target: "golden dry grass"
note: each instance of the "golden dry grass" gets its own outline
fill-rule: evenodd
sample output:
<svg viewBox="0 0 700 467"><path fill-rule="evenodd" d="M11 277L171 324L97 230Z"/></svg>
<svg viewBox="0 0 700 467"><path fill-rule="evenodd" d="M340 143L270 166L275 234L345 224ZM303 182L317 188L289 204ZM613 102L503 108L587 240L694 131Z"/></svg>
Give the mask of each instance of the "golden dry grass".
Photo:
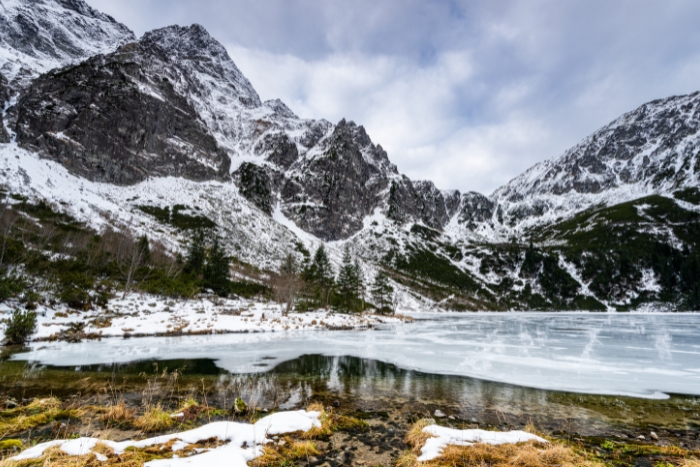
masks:
<svg viewBox="0 0 700 467"><path fill-rule="evenodd" d="M135 420L134 425L145 433L160 432L169 428L175 424L175 420L159 406L148 408L145 413Z"/></svg>
<svg viewBox="0 0 700 467"><path fill-rule="evenodd" d="M312 403L307 409L307 411L315 411L320 412L319 420L321 423L321 427L315 427L308 431L301 434L301 438L306 439L324 439L329 437L335 432L340 430L349 431L366 431L369 426L365 421L352 417L345 416L337 414L330 408L325 408L319 403Z"/></svg>
<svg viewBox="0 0 700 467"><path fill-rule="evenodd" d="M686 459L683 464L683 467L700 467L700 459Z"/></svg>
<svg viewBox="0 0 700 467"><path fill-rule="evenodd" d="M43 399L37 399L25 406L21 406L13 409L0 412L0 438L13 434L19 433L45 425L53 421L58 418L81 418L84 414L84 409L72 408L64 408L59 400L55 398L47 398Z"/></svg>
<svg viewBox="0 0 700 467"><path fill-rule="evenodd" d="M418 463L416 453L407 453L400 459L402 467L417 467L419 463L423 467L559 467L604 467L604 463L576 454L571 448L558 444L550 444L546 445L530 442L529 443L493 445L479 443L472 446L447 446L439 457L431 461Z"/></svg>
<svg viewBox="0 0 700 467"><path fill-rule="evenodd" d="M431 438L432 435L423 431L424 428L433 424L433 421L429 419L421 419L413 424L406 436L406 443L411 447L414 454L419 454L427 439Z"/></svg>
<svg viewBox="0 0 700 467"><path fill-rule="evenodd" d="M160 445L140 450L134 449L118 455L108 446L102 443L98 443L91 453L81 456L70 456L56 447L47 449L40 458L14 461L8 459L0 462L0 467L141 467L147 462L157 459L170 458L173 454L168 445ZM96 452L106 457L106 461L97 460Z"/></svg>
<svg viewBox="0 0 700 467"><path fill-rule="evenodd" d="M426 441L431 435L422 431L425 427L433 424L431 420L424 419L415 423L407 433L406 442L411 448L400 456L396 463L397 467L465 467L604 467L603 463L599 461L590 459L576 452L566 445L555 442L546 444L532 442L515 444L505 444L496 446L478 443L471 446L461 446L447 445L439 457L431 461L419 463L417 459ZM700 466L683 466L687 467L700 467Z"/></svg>
<svg viewBox="0 0 700 467"><path fill-rule="evenodd" d="M417 459L419 457L413 452L409 450L403 452L397 459L395 462L396 467L416 467L419 463Z"/></svg>
<svg viewBox="0 0 700 467"><path fill-rule="evenodd" d="M310 441L292 441L288 438L285 438L286 443L284 446L272 445L267 445L263 447L263 454L248 464L252 467L276 467L286 465L294 465L294 461L303 460L308 460L309 457L321 454L314 443Z"/></svg>
<svg viewBox="0 0 700 467"><path fill-rule="evenodd" d="M102 420L106 423L114 423L118 424L127 423L133 423L136 419L136 410L127 407L125 401L122 400L118 403L108 408L107 412L102 416Z"/></svg>

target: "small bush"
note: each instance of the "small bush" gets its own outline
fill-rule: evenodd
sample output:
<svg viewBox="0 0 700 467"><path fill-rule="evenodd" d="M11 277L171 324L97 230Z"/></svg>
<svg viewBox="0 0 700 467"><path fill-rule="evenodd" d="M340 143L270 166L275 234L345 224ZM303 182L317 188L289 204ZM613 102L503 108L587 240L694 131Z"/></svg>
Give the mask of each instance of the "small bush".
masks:
<svg viewBox="0 0 700 467"><path fill-rule="evenodd" d="M35 332L37 323L36 313L28 311L15 310L9 320L5 331L6 343L9 345L21 345L27 342L30 336Z"/></svg>
<svg viewBox="0 0 700 467"><path fill-rule="evenodd" d="M26 289L27 285L25 281L20 277L4 274L6 273L0 273L0 301L6 300L10 298L18 296L22 291Z"/></svg>

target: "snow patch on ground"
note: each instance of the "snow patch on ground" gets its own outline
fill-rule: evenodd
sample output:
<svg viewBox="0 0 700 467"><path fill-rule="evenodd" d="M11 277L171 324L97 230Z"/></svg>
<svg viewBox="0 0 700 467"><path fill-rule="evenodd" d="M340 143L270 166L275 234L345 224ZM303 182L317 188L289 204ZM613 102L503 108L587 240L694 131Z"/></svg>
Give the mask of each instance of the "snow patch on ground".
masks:
<svg viewBox="0 0 700 467"><path fill-rule="evenodd" d="M246 467L248 462L262 454L262 445L272 442L267 436L300 431L308 431L315 427L321 427L319 412L294 411L277 413L266 417L251 425L234 422L214 422L195 429L179 433L155 437L137 441L132 440L117 442L92 438L82 438L71 440L56 440L37 445L12 458L15 461L39 458L48 448L59 446L62 451L72 456L88 455L100 441L114 450L115 454L123 454L128 447L143 448L164 444L174 440L178 441L171 447L174 451L210 438L215 438L228 443L218 447L204 450L193 456L182 458L175 456L171 459L155 460L144 465L153 467L160 466L201 466L206 467L224 465Z"/></svg>
<svg viewBox="0 0 700 467"><path fill-rule="evenodd" d="M470 446L476 443L482 443L494 445L509 444L514 444L531 441L542 443L549 443L546 440L535 435L522 431L496 432L477 429L460 430L434 425L423 428L423 432L430 434L434 437L427 440L421 451L421 455L417 460L423 462L433 460L441 455L442 451L447 445L466 446Z"/></svg>
<svg viewBox="0 0 700 467"><path fill-rule="evenodd" d="M323 311L283 314L280 305L239 299L221 299L217 297L202 298L194 300L175 300L158 296L133 294L122 299L112 299L107 308L82 312L71 310L64 306L50 308L42 305L38 308L37 331L33 339L48 340L62 331L68 331L74 323L86 323L83 333L108 337L240 333L299 331L303 330L368 329L381 324L400 323L400 319L388 316L345 314ZM11 313L14 307L3 302L0 306L0 317ZM0 342L4 337L5 323L0 328Z"/></svg>

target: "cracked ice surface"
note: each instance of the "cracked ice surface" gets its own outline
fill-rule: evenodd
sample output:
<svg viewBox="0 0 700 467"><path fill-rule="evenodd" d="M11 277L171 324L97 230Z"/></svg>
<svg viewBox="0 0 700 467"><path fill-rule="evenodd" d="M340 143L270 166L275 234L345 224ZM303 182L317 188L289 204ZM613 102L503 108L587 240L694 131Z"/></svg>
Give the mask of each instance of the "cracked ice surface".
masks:
<svg viewBox="0 0 700 467"><path fill-rule="evenodd" d="M235 373L244 373L265 371L253 365L265 356L276 357L279 363L307 354L349 356L386 361L402 368L430 373L466 376L536 388L599 394L628 395L651 398L665 398L668 393L700 395L700 314L605 313L477 313L473 314L417 314L418 321L410 324L397 324L366 332L350 332L277 333L174 337L170 338L108 339L100 342L37 344L27 353L15 355L15 359L65 366L74 366L156 359L213 358L219 367Z"/></svg>

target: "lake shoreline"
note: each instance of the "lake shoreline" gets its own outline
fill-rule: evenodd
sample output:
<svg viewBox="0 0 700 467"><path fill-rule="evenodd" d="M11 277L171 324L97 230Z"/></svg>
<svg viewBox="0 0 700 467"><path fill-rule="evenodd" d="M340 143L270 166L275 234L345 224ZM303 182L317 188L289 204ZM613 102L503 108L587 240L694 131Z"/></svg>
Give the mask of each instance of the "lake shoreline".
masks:
<svg viewBox="0 0 700 467"><path fill-rule="evenodd" d="M346 330L364 330L387 324L399 324L411 321L409 317L398 315L348 314L325 310L284 313L278 304L240 299L227 299L211 296L188 300L167 299L159 296L133 294L121 299L113 299L106 308L95 308L84 311L74 310L61 305L53 306L40 305L35 311L37 315L37 328L30 341L36 343L62 341L74 342L110 338L164 337L297 331ZM8 316L14 307L0 303L0 316ZM4 326L0 330L0 343L4 337Z"/></svg>

